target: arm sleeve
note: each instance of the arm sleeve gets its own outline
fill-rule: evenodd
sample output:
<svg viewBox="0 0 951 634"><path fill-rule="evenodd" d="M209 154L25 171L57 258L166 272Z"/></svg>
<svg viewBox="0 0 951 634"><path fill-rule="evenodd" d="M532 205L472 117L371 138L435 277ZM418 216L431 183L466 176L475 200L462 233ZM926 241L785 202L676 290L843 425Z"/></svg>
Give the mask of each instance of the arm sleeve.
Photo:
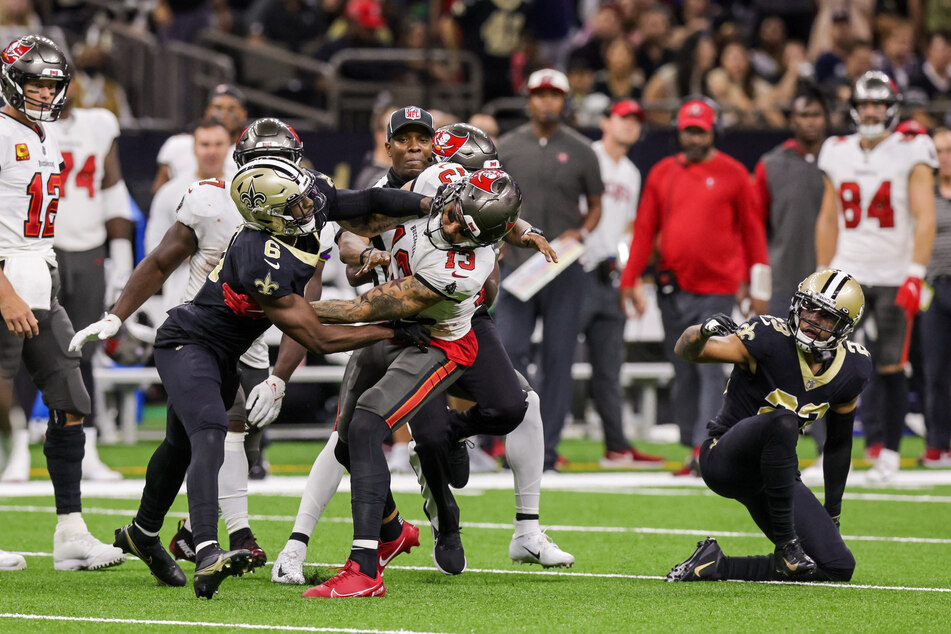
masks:
<svg viewBox="0 0 951 634"><path fill-rule="evenodd" d="M823 468L825 484L825 500L824 505L830 516L835 517L841 513L841 503L845 488L851 461L852 439L852 432L855 416L855 410L845 414L840 414L830 410L828 414L828 431L823 454Z"/></svg>
<svg viewBox="0 0 951 634"><path fill-rule="evenodd" d="M425 196L408 191L386 188L373 188L361 190L337 190L337 204L330 212L328 220L346 220L359 218L375 213L397 218L411 216L417 218L420 214L420 202Z"/></svg>
<svg viewBox="0 0 951 634"><path fill-rule="evenodd" d="M658 195L658 182L663 177L658 169L654 168L648 174L643 194L641 198L634 224L633 234L628 261L621 279L621 287L629 288L634 286L638 277L642 274L653 248L654 239L659 228L662 201Z"/></svg>

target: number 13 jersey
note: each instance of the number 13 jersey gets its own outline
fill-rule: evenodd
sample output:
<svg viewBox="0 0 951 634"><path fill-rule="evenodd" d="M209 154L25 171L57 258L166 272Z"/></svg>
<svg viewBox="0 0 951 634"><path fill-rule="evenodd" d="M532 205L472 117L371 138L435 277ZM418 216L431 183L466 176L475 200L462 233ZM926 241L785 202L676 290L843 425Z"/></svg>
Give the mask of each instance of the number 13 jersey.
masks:
<svg viewBox="0 0 951 634"><path fill-rule="evenodd" d="M836 193L839 229L836 251L830 266L850 272L862 285L900 286L905 279L912 258L914 221L910 213L908 191L909 177L914 167L920 163L937 168L937 159L934 144L926 134L913 136L893 133L869 151L862 149L859 134L840 137L831 137L824 142L818 158L818 167L830 179Z"/></svg>
<svg viewBox="0 0 951 634"><path fill-rule="evenodd" d="M28 126L0 112L0 259L15 255L27 255L42 256L51 266L57 266L53 246L54 227L61 187L60 173L64 162L59 146L46 128Z"/></svg>

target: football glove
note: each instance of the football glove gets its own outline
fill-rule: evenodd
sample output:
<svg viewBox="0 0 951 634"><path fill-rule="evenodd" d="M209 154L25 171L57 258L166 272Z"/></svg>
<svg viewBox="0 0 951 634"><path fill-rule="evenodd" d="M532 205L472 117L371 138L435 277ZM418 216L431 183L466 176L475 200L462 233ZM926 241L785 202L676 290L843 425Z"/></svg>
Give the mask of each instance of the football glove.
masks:
<svg viewBox="0 0 951 634"><path fill-rule="evenodd" d="M248 409L248 429L254 429L261 428L273 422L279 415L285 393L285 381L274 375L270 375L266 380L252 388L246 402L246 409Z"/></svg>
<svg viewBox="0 0 951 634"><path fill-rule="evenodd" d="M919 277L908 276L902 285L898 289L894 304L899 307L910 317L914 316L919 312L921 293L921 285L922 281Z"/></svg>
<svg viewBox="0 0 951 634"><path fill-rule="evenodd" d="M235 292L226 281L222 286L222 290L223 300L226 306L239 316L249 317L253 319L259 319L265 316L263 311L258 303L248 295Z"/></svg>
<svg viewBox="0 0 951 634"><path fill-rule="evenodd" d="M404 346L414 346L421 351L425 352L431 343L431 339L427 323L398 320L385 323L384 325L394 330L394 335L391 340L393 343ZM430 323L435 323L431 320L425 320Z"/></svg>
<svg viewBox="0 0 951 634"><path fill-rule="evenodd" d="M76 333L71 340L68 349L71 353L80 351L85 343L96 340L104 340L114 336L119 330L123 322L114 314L106 314L103 319L93 323Z"/></svg>
<svg viewBox="0 0 951 634"><path fill-rule="evenodd" d="M723 313L718 313L705 319L702 323L700 331L701 335L705 338L709 338L713 336L728 336L735 333L738 327L731 317Z"/></svg>

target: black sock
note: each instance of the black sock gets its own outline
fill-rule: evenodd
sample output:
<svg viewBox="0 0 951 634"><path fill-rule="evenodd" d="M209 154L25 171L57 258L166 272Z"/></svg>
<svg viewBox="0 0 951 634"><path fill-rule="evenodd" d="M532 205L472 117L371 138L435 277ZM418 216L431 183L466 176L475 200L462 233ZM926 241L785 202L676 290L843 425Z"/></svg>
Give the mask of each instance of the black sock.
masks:
<svg viewBox="0 0 951 634"><path fill-rule="evenodd" d="M761 556L739 557L724 557L720 565L718 575L719 579L731 579L753 581L779 580L780 576L775 570L775 561L773 555L763 555Z"/></svg>
<svg viewBox="0 0 951 634"><path fill-rule="evenodd" d="M224 444L226 429L219 427L209 427L194 432L189 436L192 457L187 474L189 513L195 545L210 541L218 541L218 474L224 459Z"/></svg>
<svg viewBox="0 0 951 634"><path fill-rule="evenodd" d="M907 381L903 372L888 374L881 374L883 408L882 413L884 432L884 444L887 449L898 451L905 424L904 420L908 407L908 394Z"/></svg>
<svg viewBox="0 0 951 634"><path fill-rule="evenodd" d="M350 558L358 564L360 568L360 572L372 578L376 578L377 574L377 549L359 548L352 548Z"/></svg>
<svg viewBox="0 0 951 634"><path fill-rule="evenodd" d="M158 532L161 528L167 513L182 486L190 461L191 451L189 446L181 447L171 445L167 440L163 440L152 455L147 466L145 486L135 521L137 525L151 532Z"/></svg>
<svg viewBox="0 0 951 634"><path fill-rule="evenodd" d="M209 556L218 550L220 550L220 545L216 542L212 544L203 548L196 553L196 562L201 563L203 559Z"/></svg>
<svg viewBox="0 0 951 634"><path fill-rule="evenodd" d="M151 544L158 540L159 536L146 535L133 521L132 528L132 537L135 542L141 544Z"/></svg>
<svg viewBox="0 0 951 634"><path fill-rule="evenodd" d="M540 515L536 514L516 513L515 520L518 521L535 520L539 520L539 516Z"/></svg>
<svg viewBox="0 0 951 634"><path fill-rule="evenodd" d="M382 441L389 432L389 428L382 417L367 410L357 408L354 413L350 423L348 448L351 467L351 502L354 525L354 540L371 542L375 544L378 540L390 484L390 474L382 448Z"/></svg>
<svg viewBox="0 0 951 634"><path fill-rule="evenodd" d="M766 432L760 462L763 485L766 494L773 534L767 536L776 543L784 543L796 537L794 522L793 499L798 463L796 448L798 436L798 419L792 414L774 417Z"/></svg>
<svg viewBox="0 0 951 634"><path fill-rule="evenodd" d="M229 547L231 550L235 550L234 544L239 541L243 539L249 538L253 538L252 530L248 527L239 529L233 533L229 534Z"/></svg>
<svg viewBox="0 0 951 634"><path fill-rule="evenodd" d="M54 488L56 511L58 515L81 511L81 492L80 485L82 474L82 462L84 455L85 438L82 425L77 424L63 427L47 426L44 447L48 471Z"/></svg>
<svg viewBox="0 0 951 634"><path fill-rule="evenodd" d="M394 517L389 521L382 524L380 532L380 542L389 542L398 539L402 532L403 520L398 511L397 511Z"/></svg>
<svg viewBox="0 0 951 634"><path fill-rule="evenodd" d="M298 541L304 544L306 547L309 543L310 536L299 532L292 532L289 539Z"/></svg>

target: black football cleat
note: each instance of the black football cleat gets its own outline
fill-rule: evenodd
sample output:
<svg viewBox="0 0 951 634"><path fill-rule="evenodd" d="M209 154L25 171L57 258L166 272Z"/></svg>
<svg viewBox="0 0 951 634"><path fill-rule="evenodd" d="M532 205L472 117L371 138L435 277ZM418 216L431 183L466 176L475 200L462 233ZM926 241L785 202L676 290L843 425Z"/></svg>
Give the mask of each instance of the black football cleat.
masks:
<svg viewBox="0 0 951 634"><path fill-rule="evenodd" d="M813 576L817 568L815 561L805 553L798 537L777 546L774 553L775 569L781 578L792 580L804 580Z"/></svg>
<svg viewBox="0 0 951 634"><path fill-rule="evenodd" d="M187 581L186 576L179 566L163 547L158 537L149 542L137 541L133 538L133 527L131 523L115 531L115 537L114 546L126 553L134 555L143 561L148 567L153 575L163 584L176 587L186 586Z"/></svg>
<svg viewBox="0 0 951 634"><path fill-rule="evenodd" d="M433 559L437 569L448 575L457 575L463 573L466 567L466 560L459 530L440 532L432 528L434 539Z"/></svg>
<svg viewBox="0 0 951 634"><path fill-rule="evenodd" d="M249 571L251 567L252 553L246 549L227 551L214 547L209 554L204 557L198 562L194 575L194 588L196 597L211 599L218 589L222 581L229 576L240 576Z"/></svg>
<svg viewBox="0 0 951 634"><path fill-rule="evenodd" d="M196 554L194 550L193 538L192 534L184 525L186 519L181 519L178 524L178 529L169 544L169 551L176 560L185 560L195 564L196 561Z"/></svg>
<svg viewBox="0 0 951 634"><path fill-rule="evenodd" d="M715 538L709 537L702 541L698 542L695 552L685 561L673 567L666 577L666 582L713 581L720 580L719 573L720 563L724 556Z"/></svg>
<svg viewBox="0 0 951 634"><path fill-rule="evenodd" d="M470 475L470 463L468 450L469 440L455 441L451 440L448 449L448 457L447 461L448 469L448 481L451 486L457 489L462 489L467 485Z"/></svg>
<svg viewBox="0 0 951 634"><path fill-rule="evenodd" d="M256 541L254 536L249 531L239 536L231 537L230 542L230 546L231 550L248 550L251 554L251 572L256 568L264 566L267 562L267 556L265 552Z"/></svg>

